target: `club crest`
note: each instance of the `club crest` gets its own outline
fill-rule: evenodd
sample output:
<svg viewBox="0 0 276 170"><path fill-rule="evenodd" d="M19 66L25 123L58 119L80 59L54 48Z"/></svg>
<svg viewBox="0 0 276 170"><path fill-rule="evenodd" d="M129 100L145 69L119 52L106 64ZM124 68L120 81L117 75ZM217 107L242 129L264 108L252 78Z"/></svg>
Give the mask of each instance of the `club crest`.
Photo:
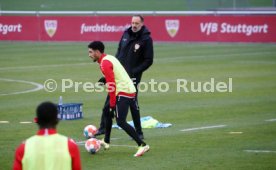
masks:
<svg viewBox="0 0 276 170"><path fill-rule="evenodd" d="M166 29L168 33L172 38L176 36L177 32L178 32L180 23L179 20L165 20Z"/></svg>
<svg viewBox="0 0 276 170"><path fill-rule="evenodd" d="M48 35L52 38L56 32L58 23L57 20L45 20L44 23L44 27Z"/></svg>
<svg viewBox="0 0 276 170"><path fill-rule="evenodd" d="M135 47L134 52L136 52L140 47L140 45L139 44L135 44L134 49Z"/></svg>

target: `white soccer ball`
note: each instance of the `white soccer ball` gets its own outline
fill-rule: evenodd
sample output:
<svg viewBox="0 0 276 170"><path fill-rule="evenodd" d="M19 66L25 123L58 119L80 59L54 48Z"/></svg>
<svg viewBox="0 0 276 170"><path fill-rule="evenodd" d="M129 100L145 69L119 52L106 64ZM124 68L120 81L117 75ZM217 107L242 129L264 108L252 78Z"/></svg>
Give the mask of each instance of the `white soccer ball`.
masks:
<svg viewBox="0 0 276 170"><path fill-rule="evenodd" d="M99 140L95 138L91 138L87 140L85 144L85 148L89 153L93 154L97 153L100 149L101 148L101 144Z"/></svg>
<svg viewBox="0 0 276 170"><path fill-rule="evenodd" d="M84 128L83 133L84 135L87 139L95 137L96 132L97 134L98 128L97 130L96 126L92 125L88 125Z"/></svg>

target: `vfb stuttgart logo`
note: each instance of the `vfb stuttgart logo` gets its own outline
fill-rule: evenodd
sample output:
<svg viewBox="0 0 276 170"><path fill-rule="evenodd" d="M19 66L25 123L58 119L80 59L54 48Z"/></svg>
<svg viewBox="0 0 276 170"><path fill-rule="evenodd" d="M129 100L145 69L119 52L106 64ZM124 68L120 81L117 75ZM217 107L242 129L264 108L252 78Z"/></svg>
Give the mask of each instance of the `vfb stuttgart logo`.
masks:
<svg viewBox="0 0 276 170"><path fill-rule="evenodd" d="M180 23L180 21L178 20L165 20L166 29L168 33L172 38L175 37L179 29Z"/></svg>
<svg viewBox="0 0 276 170"><path fill-rule="evenodd" d="M44 23L44 27L48 35L52 38L56 32L58 24L57 20L45 20Z"/></svg>

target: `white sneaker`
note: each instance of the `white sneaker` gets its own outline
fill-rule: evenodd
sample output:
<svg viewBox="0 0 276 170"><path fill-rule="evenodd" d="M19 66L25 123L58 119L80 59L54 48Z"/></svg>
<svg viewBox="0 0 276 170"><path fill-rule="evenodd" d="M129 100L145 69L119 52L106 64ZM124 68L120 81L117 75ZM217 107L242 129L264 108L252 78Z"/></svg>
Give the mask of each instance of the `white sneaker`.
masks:
<svg viewBox="0 0 276 170"><path fill-rule="evenodd" d="M102 145L106 151L108 149L110 148L110 144L106 143L103 138L102 140L100 140L101 147Z"/></svg>
<svg viewBox="0 0 276 170"><path fill-rule="evenodd" d="M149 145L144 145L146 146L142 146L138 147L138 151L137 151L135 155L134 153L134 157L138 157L143 155L144 153L149 151L150 148Z"/></svg>

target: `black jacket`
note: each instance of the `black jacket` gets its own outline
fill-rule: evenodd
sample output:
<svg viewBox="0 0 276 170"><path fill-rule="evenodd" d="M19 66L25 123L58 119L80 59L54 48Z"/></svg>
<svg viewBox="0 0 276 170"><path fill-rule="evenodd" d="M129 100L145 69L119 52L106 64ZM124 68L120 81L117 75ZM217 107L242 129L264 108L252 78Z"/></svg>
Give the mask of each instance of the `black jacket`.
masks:
<svg viewBox="0 0 276 170"><path fill-rule="evenodd" d="M144 26L143 26L139 32L135 33L132 32L131 27L126 30L123 35L120 41L118 49L116 56L121 63L124 67L131 78L137 78L139 82L140 80L143 72L151 66L153 62L153 42L148 29Z"/></svg>

